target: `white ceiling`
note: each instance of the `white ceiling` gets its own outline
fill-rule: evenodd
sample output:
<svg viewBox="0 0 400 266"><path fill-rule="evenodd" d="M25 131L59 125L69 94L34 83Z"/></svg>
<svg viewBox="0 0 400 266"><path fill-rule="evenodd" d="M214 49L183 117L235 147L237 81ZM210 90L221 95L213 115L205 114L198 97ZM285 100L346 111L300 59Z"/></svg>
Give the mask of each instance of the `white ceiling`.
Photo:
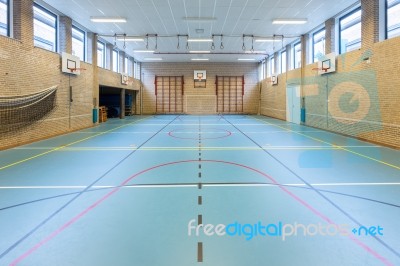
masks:
<svg viewBox="0 0 400 266"><path fill-rule="evenodd" d="M146 42L127 42L125 51L132 56L141 61L149 57L161 57L166 62L187 62L194 58L209 58L209 62L230 62L235 61L239 58L253 58L258 62L274 51L280 50L282 46L293 41L295 37L308 32L355 3L358 0L216 0L78 0L42 0L63 14L68 16L87 29L100 35L126 34L130 36L144 36L148 34L158 34L158 54L137 54L132 51L146 49ZM213 35L223 35L224 49L220 49L220 37L215 37L215 50L210 54L188 54L186 47L186 37L180 37L180 49L177 49L178 39L177 34L193 37L205 37L209 38ZM264 54L244 54L242 49L243 41L242 35L266 36L285 35L284 42L262 43L254 43L254 51L263 51ZM90 16L119 16L127 18L127 23L94 23L90 21ZM276 18L307 18L309 23L302 25L273 25L271 20ZM187 22L183 17L215 17L216 20L209 22ZM210 50L211 43L190 43L190 50ZM245 38L245 47L248 52L252 46L252 37ZM153 50L155 46L155 38L149 37L149 49ZM204 33L200 34L196 33L196 29L204 29ZM118 42L118 47L123 51L123 42ZM113 38L104 38L111 43L115 42Z"/></svg>

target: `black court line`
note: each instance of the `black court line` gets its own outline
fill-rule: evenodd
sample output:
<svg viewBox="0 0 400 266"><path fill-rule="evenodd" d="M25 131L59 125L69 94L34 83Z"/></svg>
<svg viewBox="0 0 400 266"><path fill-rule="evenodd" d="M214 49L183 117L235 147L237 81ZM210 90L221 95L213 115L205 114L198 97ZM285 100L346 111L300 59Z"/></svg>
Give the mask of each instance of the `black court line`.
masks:
<svg viewBox="0 0 400 266"><path fill-rule="evenodd" d="M203 262L203 244L202 242L198 242L197 255L197 262Z"/></svg>
<svg viewBox="0 0 400 266"><path fill-rule="evenodd" d="M202 196L198 196L198 205L202 205L203 199L202 201Z"/></svg>
<svg viewBox="0 0 400 266"><path fill-rule="evenodd" d="M160 183L158 184L136 184L121 186L113 186L91 189L88 190L84 193L113 189L117 188L152 187L158 188L163 187L167 188L169 187L174 188L178 186L197 187L199 183ZM205 183L201 183L205 186L245 186L247 185L274 186L278 187L279 186L299 189L312 190L311 188L304 186L281 184L270 183L264 182L243 182L231 183L207 182ZM316 189L320 192L343 196L368 201L379 204L386 205L391 207L400 208L400 205L364 197L345 193L328 190L320 189ZM71 192L43 198L38 199L4 207L0 208L0 212L1 211L35 203L68 196L79 194L81 192Z"/></svg>
<svg viewBox="0 0 400 266"><path fill-rule="evenodd" d="M86 188L79 192L71 199L64 204L58 209L27 233L10 246L0 254L0 259L1 259L14 249L26 239L34 233L48 222L64 209L67 207L78 198L86 192L97 183L101 180L108 174L116 168L132 155L143 146L178 118L177 115L175 118L165 125L158 131L140 145L134 150L124 157L117 163L89 185Z"/></svg>
<svg viewBox="0 0 400 266"><path fill-rule="evenodd" d="M265 149L258 143L253 139L242 131L235 125L229 121L224 117L222 118L236 129L239 132L261 149L273 159L277 162L296 177L302 182L307 185L310 189L316 193L322 198L343 214L352 221L359 226L363 226L361 222L360 222L343 209L337 204L332 200L330 199L313 186L293 170L280 160L269 152L269 151ZM388 244L376 236L371 236L383 246L395 255L400 258L400 253L393 248Z"/></svg>

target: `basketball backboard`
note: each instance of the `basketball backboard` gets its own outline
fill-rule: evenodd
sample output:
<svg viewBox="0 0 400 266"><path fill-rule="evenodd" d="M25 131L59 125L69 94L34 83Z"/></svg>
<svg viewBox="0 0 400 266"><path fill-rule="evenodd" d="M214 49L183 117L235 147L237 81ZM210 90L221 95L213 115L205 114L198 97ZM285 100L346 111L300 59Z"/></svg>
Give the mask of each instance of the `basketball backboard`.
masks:
<svg viewBox="0 0 400 266"><path fill-rule="evenodd" d="M70 74L79 75L80 75L80 58L76 56L63 52L62 55L62 72Z"/></svg>
<svg viewBox="0 0 400 266"><path fill-rule="evenodd" d="M335 53L331 53L321 57L318 62L318 74L320 75L328 73L331 73L336 71L336 57Z"/></svg>

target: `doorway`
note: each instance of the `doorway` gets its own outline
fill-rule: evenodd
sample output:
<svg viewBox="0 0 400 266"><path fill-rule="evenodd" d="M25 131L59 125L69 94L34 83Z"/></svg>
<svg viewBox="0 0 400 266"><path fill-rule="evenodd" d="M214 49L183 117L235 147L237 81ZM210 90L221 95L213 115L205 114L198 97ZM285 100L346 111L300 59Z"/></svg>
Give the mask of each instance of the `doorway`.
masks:
<svg viewBox="0 0 400 266"><path fill-rule="evenodd" d="M300 124L301 118L301 104L300 89L300 85L290 84L288 84L286 88L286 120L291 123Z"/></svg>

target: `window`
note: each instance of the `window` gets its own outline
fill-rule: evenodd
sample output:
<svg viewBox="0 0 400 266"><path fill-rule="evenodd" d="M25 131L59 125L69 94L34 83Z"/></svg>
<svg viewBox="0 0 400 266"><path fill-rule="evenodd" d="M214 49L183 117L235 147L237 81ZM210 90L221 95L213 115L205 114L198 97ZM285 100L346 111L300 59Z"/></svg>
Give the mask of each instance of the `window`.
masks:
<svg viewBox="0 0 400 266"><path fill-rule="evenodd" d="M130 57L128 60L128 76L133 77L133 61Z"/></svg>
<svg viewBox="0 0 400 266"><path fill-rule="evenodd" d="M398 36L400 36L400 0L387 0L387 28L386 32L387 38L392 38Z"/></svg>
<svg viewBox="0 0 400 266"><path fill-rule="evenodd" d="M73 26L72 29L72 54L79 57L81 61L85 61L85 32Z"/></svg>
<svg viewBox="0 0 400 266"><path fill-rule="evenodd" d="M339 19L340 35L340 54L347 52L357 49L361 48L361 7Z"/></svg>
<svg viewBox="0 0 400 266"><path fill-rule="evenodd" d="M34 14L34 45L48 50L56 52L57 50L57 16L49 11L40 6L35 4L33 8Z"/></svg>
<svg viewBox="0 0 400 266"><path fill-rule="evenodd" d="M313 62L317 62L324 54L325 56L325 29L321 29L313 34L313 47L312 45L313 51Z"/></svg>
<svg viewBox="0 0 400 266"><path fill-rule="evenodd" d="M104 68L105 66L105 44L99 41L97 43L97 63L98 67L100 67Z"/></svg>
<svg viewBox="0 0 400 266"><path fill-rule="evenodd" d="M128 72L128 59L126 56L124 59L124 69L123 73L127 74Z"/></svg>
<svg viewBox="0 0 400 266"><path fill-rule="evenodd" d="M271 77L273 73L274 75L275 73L275 60L273 56L269 58L268 64L267 77Z"/></svg>
<svg viewBox="0 0 400 266"><path fill-rule="evenodd" d="M295 44L293 49L294 53L294 64L293 68L296 69L296 68L300 68L302 64L302 49L301 42L299 42Z"/></svg>
<svg viewBox="0 0 400 266"><path fill-rule="evenodd" d="M281 72L279 73L285 73L287 70L287 55L286 51L282 51L284 52L281 52Z"/></svg>
<svg viewBox="0 0 400 266"><path fill-rule="evenodd" d="M258 80L261 81L265 78L264 75L265 71L264 73L265 69L265 62L263 59L263 62L262 60L258 66Z"/></svg>
<svg viewBox="0 0 400 266"><path fill-rule="evenodd" d="M139 76L141 76L140 73L140 63L135 61L134 64L134 78L139 79L139 81L141 77Z"/></svg>
<svg viewBox="0 0 400 266"><path fill-rule="evenodd" d="M0 0L0 35L10 36L9 35L9 22L10 18L9 13L9 0Z"/></svg>
<svg viewBox="0 0 400 266"><path fill-rule="evenodd" d="M113 50L112 53L112 63L113 61L112 69L113 71L118 73L119 71L119 54L118 50Z"/></svg>

